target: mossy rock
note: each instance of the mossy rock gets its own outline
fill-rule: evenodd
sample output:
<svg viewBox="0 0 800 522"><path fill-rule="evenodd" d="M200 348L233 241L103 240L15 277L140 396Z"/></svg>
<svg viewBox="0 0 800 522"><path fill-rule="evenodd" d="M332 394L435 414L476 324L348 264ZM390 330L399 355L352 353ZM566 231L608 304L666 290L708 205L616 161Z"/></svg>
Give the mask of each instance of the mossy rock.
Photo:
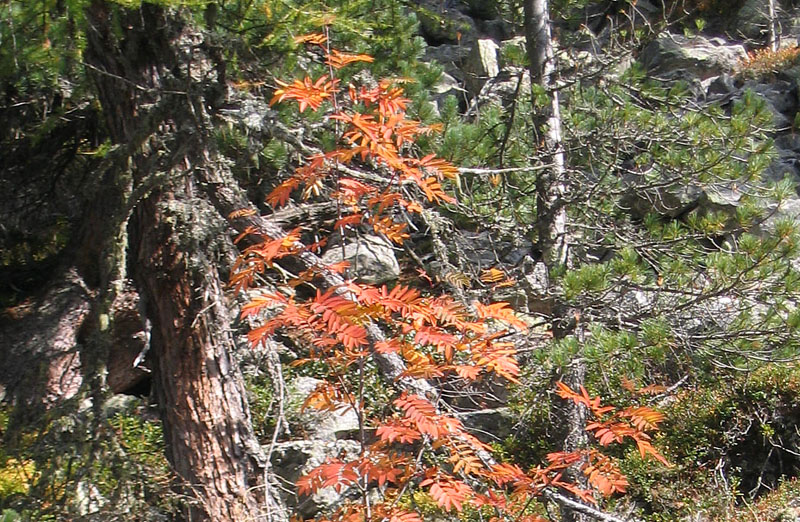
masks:
<svg viewBox="0 0 800 522"><path fill-rule="evenodd" d="M474 22L471 18L459 12L450 10L440 10L424 6L416 6L415 11L420 23L420 29L423 36L430 45L453 44L462 43L466 45L473 41L476 36L476 30Z"/></svg>

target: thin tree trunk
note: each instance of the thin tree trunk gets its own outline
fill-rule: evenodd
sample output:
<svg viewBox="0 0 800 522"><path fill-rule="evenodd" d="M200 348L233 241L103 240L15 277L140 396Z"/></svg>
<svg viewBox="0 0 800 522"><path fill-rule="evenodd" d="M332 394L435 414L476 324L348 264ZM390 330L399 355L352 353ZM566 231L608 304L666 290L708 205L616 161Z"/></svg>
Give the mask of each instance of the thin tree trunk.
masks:
<svg viewBox="0 0 800 522"><path fill-rule="evenodd" d="M567 262L566 210L562 202L566 190L565 157L562 142L560 109L558 91L554 89L556 85L554 56L547 0L526 0L524 4L526 37L531 83L544 89L549 99L547 103L535 105L534 125L536 134L536 140L544 150L548 161L552 164L552 168L543 171L537 178L537 223L538 245L541 250L544 262L549 268Z"/></svg>
<svg viewBox="0 0 800 522"><path fill-rule="evenodd" d="M776 0L768 0L768 22L769 26L768 31L768 42L769 46L772 51L777 51L780 44L780 33L778 23L776 4Z"/></svg>
<svg viewBox="0 0 800 522"><path fill-rule="evenodd" d="M568 242L566 209L563 202L567 189L565 158L562 139L559 97L556 88L556 69L547 0L525 0L524 5L526 40L532 85L543 90L547 99L544 104L534 92L534 126L537 142L545 154L545 160L553 166L541 172L536 181L537 222L536 227L538 246L549 276L555 267L568 267ZM553 404L553 410L557 441L564 451L572 452L586 445L586 412L584 407L556 397ZM563 338L569 335L577 335L582 344L582 329L576 313L561 300L558 282L548 279L548 293L550 299L554 338ZM575 390L584 383L586 369L585 362L579 355L571 361L564 374L556 377ZM575 522L588 520L587 515L562 504L565 522ZM586 487L586 479L580 469L567 469L566 477L580 486Z"/></svg>

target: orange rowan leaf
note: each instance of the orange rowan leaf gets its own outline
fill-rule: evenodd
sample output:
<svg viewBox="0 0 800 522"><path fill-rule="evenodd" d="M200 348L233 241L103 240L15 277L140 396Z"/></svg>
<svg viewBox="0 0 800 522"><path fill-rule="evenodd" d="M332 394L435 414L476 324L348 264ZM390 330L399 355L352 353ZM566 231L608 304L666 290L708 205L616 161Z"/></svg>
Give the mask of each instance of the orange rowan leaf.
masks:
<svg viewBox="0 0 800 522"><path fill-rule="evenodd" d="M293 38L293 41L298 44L308 43L323 46L327 41L327 37L322 33L308 33L310 34L300 35Z"/></svg>
<svg viewBox="0 0 800 522"><path fill-rule="evenodd" d="M334 68L339 69L349 64L357 62L365 62L369 63L374 62L374 58L365 54L354 55L354 54L343 53L337 50L333 49L329 55L327 56L326 63L330 65Z"/></svg>
<svg viewBox="0 0 800 522"><path fill-rule="evenodd" d="M630 407L620 412L620 416L630 418L631 422L637 429L643 431L658 429L658 424L664 420L664 414L647 407Z"/></svg>
<svg viewBox="0 0 800 522"><path fill-rule="evenodd" d="M274 260L282 258L296 253L300 235L299 229L295 229L282 238L266 240L262 242L246 248L241 254L240 259L244 262L250 261L266 265L271 267ZM243 264L237 262L236 269Z"/></svg>
<svg viewBox="0 0 800 522"><path fill-rule="evenodd" d="M518 384L519 367L515 357L516 351L512 343L498 343L498 344L482 347L473 353L472 358L475 364L495 373L498 375Z"/></svg>
<svg viewBox="0 0 800 522"><path fill-rule="evenodd" d="M620 379L620 383L623 389L627 391L632 393L636 393L636 384L630 379L623 375Z"/></svg>
<svg viewBox="0 0 800 522"><path fill-rule="evenodd" d="M629 484L626 478L613 460L606 456L596 451L590 451L588 455L590 461L583 470L584 475L587 476L589 483L602 494L605 496L609 496L615 493L624 493Z"/></svg>
<svg viewBox="0 0 800 522"><path fill-rule="evenodd" d="M390 421L379 426L376 430L376 435L382 440L391 443L397 441L403 444L410 444L421 439L422 435L419 431L411 427L396 421L392 422Z"/></svg>
<svg viewBox="0 0 800 522"><path fill-rule="evenodd" d="M441 366L430 356L418 352L414 352L415 357L410 357L406 353L407 368L399 376L404 378L407 377L421 379L426 379L437 378L443 376L444 372Z"/></svg>
<svg viewBox="0 0 800 522"><path fill-rule="evenodd" d="M234 244L238 244L242 239L251 235L258 235L258 230L254 226L250 225L245 228L234 240Z"/></svg>
<svg viewBox="0 0 800 522"><path fill-rule="evenodd" d="M251 216L257 214L257 210L252 208L242 208L233 211L229 213L228 218L229 220L242 218Z"/></svg>
<svg viewBox="0 0 800 522"><path fill-rule="evenodd" d="M434 345L441 353L448 349L452 350L452 347L457 341L456 337L435 327L426 326L419 328L415 336L414 342L420 345Z"/></svg>
<svg viewBox="0 0 800 522"><path fill-rule="evenodd" d="M375 344L375 351L379 353L394 353L400 351L402 347L400 342L396 339L388 339L390 340L380 341Z"/></svg>
<svg viewBox="0 0 800 522"><path fill-rule="evenodd" d="M280 184L267 195L266 202L275 208L276 208L286 205L293 191L300 187L301 180L296 177L291 177Z"/></svg>
<svg viewBox="0 0 800 522"><path fill-rule="evenodd" d="M421 182L418 182L418 184L425 194L429 201L439 204L440 203L453 203L457 200L444 192L440 182L434 177L424 178Z"/></svg>
<svg viewBox="0 0 800 522"><path fill-rule="evenodd" d="M264 308L288 304L288 298L282 294L276 293L263 293L258 296L251 298L250 301L243 306L240 315L242 319L249 317L257 316Z"/></svg>
<svg viewBox="0 0 800 522"><path fill-rule="evenodd" d="M357 482L359 477L358 473L355 468L357 463L345 463L337 459L327 461L299 479L296 484L298 488L298 495L310 495L325 487L333 487L337 492L341 492L348 486Z"/></svg>
<svg viewBox="0 0 800 522"><path fill-rule="evenodd" d="M462 365L457 365L450 367L459 377L470 380L477 380L483 370L480 366Z"/></svg>
<svg viewBox="0 0 800 522"><path fill-rule="evenodd" d="M353 407L354 398L339 386L326 382L322 382L306 397L300 411L311 408L315 410L335 412L336 411L345 411Z"/></svg>
<svg viewBox="0 0 800 522"><path fill-rule="evenodd" d="M389 518L389 522L422 522L422 519L418 513L406 512L398 512Z"/></svg>
<svg viewBox="0 0 800 522"><path fill-rule="evenodd" d="M641 458L645 459L648 454L667 467L671 467L671 464L667 461L665 457L658 452L652 445L649 441L638 438L636 440L637 448L639 451Z"/></svg>
<svg viewBox="0 0 800 522"><path fill-rule="evenodd" d="M355 214L343 217L337 220L334 225L334 230L341 229L345 227L359 225L363 221L364 217L361 213Z"/></svg>
<svg viewBox="0 0 800 522"><path fill-rule="evenodd" d="M370 220L376 233L385 235L388 239L397 244L402 244L404 240L410 238L409 234L405 231L406 227L406 223L395 223L391 217L375 217Z"/></svg>
<svg viewBox="0 0 800 522"><path fill-rule="evenodd" d="M312 110L317 110L325 100L329 98L337 91L338 79L331 80L329 76L324 75L315 81L308 77L302 80L296 80L291 84L286 83L276 80L280 88L276 90L273 97L270 102L270 106L288 99L292 99L298 101L300 113L304 112L309 106Z"/></svg>
<svg viewBox="0 0 800 522"><path fill-rule="evenodd" d="M427 479L421 482L421 487L430 486L429 492L431 496L437 503L442 508L446 511L454 510L460 513L463 509L463 503L473 494L473 490L464 482L450 478L441 478L437 479Z"/></svg>
<svg viewBox="0 0 800 522"><path fill-rule="evenodd" d="M415 201L405 202L404 205L405 208L408 212L420 214L423 212L423 207L417 202Z"/></svg>
<svg viewBox="0 0 800 522"><path fill-rule="evenodd" d="M350 178L341 178L338 182L343 201L349 204L354 204L362 197L377 192L377 188L374 187Z"/></svg>
<svg viewBox="0 0 800 522"><path fill-rule="evenodd" d="M433 153L424 157L417 162L417 165L439 176L451 179L457 179L459 172L457 167L451 163L441 158L437 158Z"/></svg>
<svg viewBox="0 0 800 522"><path fill-rule="evenodd" d="M473 304L477 317L481 319L495 319L506 323L522 331L527 331L527 324L516 316L513 310L507 302L496 302L485 306L476 300Z"/></svg>
<svg viewBox="0 0 800 522"><path fill-rule="evenodd" d="M497 283L505 279L505 273L497 268L492 268L481 271L480 279L482 282L491 284L493 283Z"/></svg>
<svg viewBox="0 0 800 522"><path fill-rule="evenodd" d="M340 274L344 273L344 271L350 267L350 262L346 260L342 260L334 263L325 265L324 269L328 271Z"/></svg>
<svg viewBox="0 0 800 522"><path fill-rule="evenodd" d="M667 387L662 385L656 385L654 384L652 385L645 386L638 390L640 394L649 395L655 395L663 393L667 391Z"/></svg>
<svg viewBox="0 0 800 522"><path fill-rule="evenodd" d="M486 495L476 493L473 498L472 503L475 507L479 508L485 506L489 506L503 512L507 510L508 503L505 497L497 494L493 490L489 489ZM494 516L490 521L490 522L496 519Z"/></svg>
<svg viewBox="0 0 800 522"><path fill-rule="evenodd" d="M406 418L410 421L414 423L418 431L428 435L435 439L457 432L462 431L462 424L457 419L443 415L437 415L433 404L426 399L417 395L409 394L405 393L394 401L394 405L403 410Z"/></svg>
<svg viewBox="0 0 800 522"><path fill-rule="evenodd" d="M336 336L345 347L351 349L355 349L362 346L366 346L368 343L366 330L362 326L353 324L337 331ZM359 352L358 356L367 354Z"/></svg>
<svg viewBox="0 0 800 522"><path fill-rule="evenodd" d="M434 282L424 269L420 268L417 268L416 271L422 279L426 281L431 287L434 286Z"/></svg>

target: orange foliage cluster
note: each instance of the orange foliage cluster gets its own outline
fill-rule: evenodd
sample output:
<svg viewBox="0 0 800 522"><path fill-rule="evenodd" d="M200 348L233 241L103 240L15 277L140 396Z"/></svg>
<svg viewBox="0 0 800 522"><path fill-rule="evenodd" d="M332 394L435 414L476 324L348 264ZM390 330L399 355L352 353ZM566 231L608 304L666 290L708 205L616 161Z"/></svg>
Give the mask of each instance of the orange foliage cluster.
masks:
<svg viewBox="0 0 800 522"><path fill-rule="evenodd" d="M748 53L747 58L742 61L739 68L739 74L748 78L761 78L768 77L797 64L800 59L800 46L781 48L774 52L769 48L765 48Z"/></svg>
<svg viewBox="0 0 800 522"><path fill-rule="evenodd" d="M489 447L470 434L456 417L442 411L438 399L404 391L393 400L394 413L385 418L364 418L364 397L348 387L343 376L376 354L398 354L407 366L399 378L481 380L492 374L516 383L519 373L513 345L504 340L510 329L525 330L527 325L515 316L508 303L473 303L469 309L448 295L427 296L411 286L378 287L350 281L303 299L284 291L257 292L257 275L272 267L275 260L305 251L298 229L280 238L267 238L245 249L236 264L232 282L236 289L249 291L250 301L243 307L242 316L261 322L248 335L253 346L263 342L279 329L292 329L311 341L308 357L295 363L324 362L332 378L317 388L303 406L322 410L355 409L371 436L356 459L332 458L297 480L298 495L310 495L328 486L339 491L353 487L362 492L363 502L346 502L330 520L387 520L391 522L419 522L421 515L401 508L400 495L422 487L444 511L462 511L466 505L494 508L502 519L534 522L543 518L527 513L531 498L540 497L547 487L566 491L589 503L595 503L595 492L608 495L626 490L627 482L612 460L595 450L550 454L548 465L527 470L510 463L495 463ZM430 203L451 202L440 182L457 174L456 167L434 156L415 157L411 154L416 136L437 130L405 117L408 100L392 81L381 81L376 87L348 86L348 102L333 103L327 117L345 124L340 148L312 156L268 196L267 201L276 208L293 198L334 197L348 213L337 220L335 228L343 232L354 226L368 226L399 244L406 238L405 224L395 221L397 214L422 212L422 204L410 198L406 186L416 186ZM662 416L646 408L618 410L600 405L600 400L559 385L560 395L585 405L596 417L588 427L602 445L631 438L642 452L665 462L650 444L647 431L655 428ZM339 93L337 79L326 76L280 84L272 103L288 100L297 102L300 111L321 109L325 100L333 100ZM328 64L335 68L370 58L325 50L327 36L318 34L297 38L298 42L323 47ZM389 173L390 182L377 183L368 177L344 176L341 167L355 163ZM594 489L586 491L562 479L564 469L581 465ZM312 282L322 270L344 271L341 264L331 267L315 267L297 276L289 285ZM481 276L484 282L498 285L509 280L497 269ZM378 487L384 502L377 502L365 492ZM369 334L379 324L384 336Z"/></svg>

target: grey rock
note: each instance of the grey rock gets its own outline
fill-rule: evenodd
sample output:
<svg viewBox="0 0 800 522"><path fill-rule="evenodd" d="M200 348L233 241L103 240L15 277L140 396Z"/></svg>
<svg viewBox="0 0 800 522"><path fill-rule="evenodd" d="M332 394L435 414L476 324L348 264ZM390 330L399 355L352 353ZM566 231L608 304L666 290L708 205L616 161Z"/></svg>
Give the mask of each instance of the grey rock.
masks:
<svg viewBox="0 0 800 522"><path fill-rule="evenodd" d="M507 61L508 56L518 56L522 57L526 52L526 38L523 36L518 36L501 42L499 52L499 66L502 68L515 65L520 65L520 64Z"/></svg>
<svg viewBox="0 0 800 522"><path fill-rule="evenodd" d="M471 45L477 35L477 29L475 21L467 15L457 10L445 8L443 3L432 0L420 0L414 10L419 21L422 35L428 43L434 45L443 43Z"/></svg>
<svg viewBox="0 0 800 522"><path fill-rule="evenodd" d="M725 73L710 79L706 94L711 97L715 95L720 97L729 96L739 92L739 89L736 87L735 80L729 73Z"/></svg>
<svg viewBox="0 0 800 522"><path fill-rule="evenodd" d="M443 66L448 73L457 77L463 75L459 68L470 53L470 47L463 45L444 44L436 46L430 46L426 48L425 53L423 57L423 61L428 62L435 62Z"/></svg>
<svg viewBox="0 0 800 522"><path fill-rule="evenodd" d="M769 83L761 83L753 81L749 81L745 83L744 88L751 90L762 97L766 102L773 115L773 123L776 129L785 129L791 127L794 121L794 117L797 112L798 106L798 92L797 85L784 80L777 80Z"/></svg>
<svg viewBox="0 0 800 522"><path fill-rule="evenodd" d="M477 18L480 18L486 20L490 20L499 17L501 9L499 0L464 0L468 10L468 13Z"/></svg>
<svg viewBox="0 0 800 522"><path fill-rule="evenodd" d="M361 448L360 443L350 440L322 441L318 440L305 440L284 442L276 444L270 456L271 465L276 474L288 483L294 483L301 477L330 458L341 457L345 459L353 459L358 457ZM293 512L306 518L315 516L322 510L336 506L344 499L348 492L337 493L332 487L327 487L309 497L302 497L298 498L293 495L289 495L281 488L283 499L289 509Z"/></svg>
<svg viewBox="0 0 800 522"><path fill-rule="evenodd" d="M432 86L431 90L433 94L431 102L433 104L434 112L438 115L442 104L448 96L455 96L457 99L464 98L466 90L462 88L460 82L453 76L445 72L443 72L438 81Z"/></svg>
<svg viewBox="0 0 800 522"><path fill-rule="evenodd" d="M778 181L782 180L788 176L796 182L800 183L800 135L793 133L784 133L779 135L775 139L775 146L778 156L766 170L763 174L764 179L772 181Z"/></svg>
<svg viewBox="0 0 800 522"><path fill-rule="evenodd" d="M530 93L531 85L529 72L525 69L517 67L510 67L503 70L495 77L486 82L481 90L473 100L468 113L474 113L485 107L492 106L499 106L505 108L514 100L517 95L525 96Z"/></svg>
<svg viewBox="0 0 800 522"><path fill-rule="evenodd" d="M323 254L322 259L326 264L332 264L345 260L350 262L350 274L355 276L360 281L371 284L380 284L395 280L400 276L400 268L392 246L390 242L378 236L365 234L356 240L348 242L343 245L333 245Z"/></svg>
<svg viewBox="0 0 800 522"><path fill-rule="evenodd" d="M769 20L767 2L764 0L746 0L735 16L734 21L734 31L737 35L748 39L761 40L766 41L769 28Z"/></svg>
<svg viewBox="0 0 800 522"><path fill-rule="evenodd" d="M143 404L140 398L134 396L122 394L117 394L109 398L103 405L103 413L108 419L118 414L124 414L133 412L138 407Z"/></svg>
<svg viewBox="0 0 800 522"><path fill-rule="evenodd" d="M743 45L731 43L721 38L708 38L701 36L689 37L668 33L664 33L645 48L640 58L650 74L665 79L687 79L691 77L701 79L705 79L725 73L733 73L742 59L746 58L747 54Z"/></svg>
<svg viewBox="0 0 800 522"><path fill-rule="evenodd" d="M704 196L703 189L695 185L672 185L664 188L645 190L632 190L623 198L622 203L634 216L641 217L654 212L664 216L675 218L698 206Z"/></svg>
<svg viewBox="0 0 800 522"><path fill-rule="evenodd" d="M468 92L473 96L478 94L486 81L497 76L499 72L498 54L499 46L493 41L489 39L480 39L475 42L465 63L463 69L466 74L466 87Z"/></svg>
<svg viewBox="0 0 800 522"><path fill-rule="evenodd" d="M457 94L458 92L463 91L457 79L445 72L443 72L435 84L431 87L431 91L436 95L440 95Z"/></svg>
<svg viewBox="0 0 800 522"><path fill-rule="evenodd" d="M766 235L772 234L775 230L776 224L780 221L788 219L800 223L800 198L789 198L781 203L780 206L773 205L767 209L772 214L760 226L757 232Z"/></svg>
<svg viewBox="0 0 800 522"><path fill-rule="evenodd" d="M502 440L511 435L513 427L517 421L517 419L511 408L499 408L485 409L461 413L456 416L462 422L469 432L485 442L491 442Z"/></svg>
<svg viewBox="0 0 800 522"><path fill-rule="evenodd" d="M358 432L359 427L358 418L354 410L346 405L342 405L341 409L334 411L322 411L309 408L303 409L302 406L306 399L323 381L310 377L299 377L287 384L287 399L285 407L285 414L291 423L301 426L307 437L312 439L324 441L334 441Z"/></svg>

